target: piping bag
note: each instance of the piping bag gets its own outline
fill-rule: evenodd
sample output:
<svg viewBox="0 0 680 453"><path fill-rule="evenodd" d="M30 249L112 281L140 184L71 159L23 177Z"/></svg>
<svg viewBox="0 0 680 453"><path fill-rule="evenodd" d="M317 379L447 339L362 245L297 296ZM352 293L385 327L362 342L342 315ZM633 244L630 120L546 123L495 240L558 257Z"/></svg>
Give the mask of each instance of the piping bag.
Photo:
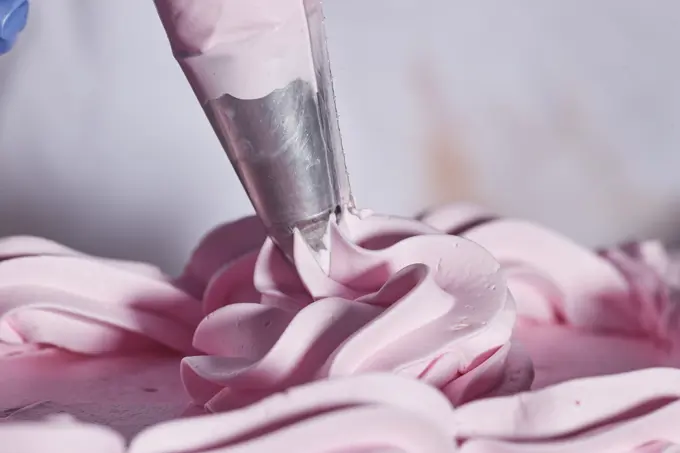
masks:
<svg viewBox="0 0 680 453"><path fill-rule="evenodd" d="M324 269L329 269L328 231L330 222L339 222L346 208L354 208L340 135L327 47L321 0L155 0L156 7L169 39L172 50L203 108L268 234L289 259L293 259L294 237L296 230L313 251Z"/></svg>

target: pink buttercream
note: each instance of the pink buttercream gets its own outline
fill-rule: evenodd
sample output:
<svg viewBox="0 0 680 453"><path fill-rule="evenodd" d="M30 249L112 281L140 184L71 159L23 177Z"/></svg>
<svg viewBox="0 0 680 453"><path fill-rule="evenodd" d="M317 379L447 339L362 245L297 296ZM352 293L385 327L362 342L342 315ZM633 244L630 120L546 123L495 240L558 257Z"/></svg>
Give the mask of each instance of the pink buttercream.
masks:
<svg viewBox="0 0 680 453"><path fill-rule="evenodd" d="M134 352L162 346L184 353L192 353L191 338L201 316L199 302L174 286L157 268L148 265L104 259L88 256L43 239L28 237L16 237L0 241L0 341L9 344L45 344L84 354L98 354L114 352Z"/></svg>
<svg viewBox="0 0 680 453"><path fill-rule="evenodd" d="M206 316L197 329L193 345L206 355L184 359L181 373L191 397L215 411L244 405L287 387L318 379L379 371L389 371L423 380L443 390L455 402L469 400L493 390L503 380L516 310L497 262L480 247L464 239L445 235L417 221L365 213L358 216L349 215L343 232L338 227L331 230L331 267L327 276L304 243L296 240L294 266L289 264L276 247L257 230L245 235L247 220L212 232L198 248L180 281L202 294ZM221 251L238 249L228 243L264 244L238 257ZM532 375L528 366L517 375L515 392L529 384ZM209 282L201 289L199 282Z"/></svg>
<svg viewBox="0 0 680 453"><path fill-rule="evenodd" d="M421 216L422 221L440 230L461 235L480 244L493 254L505 270L509 287L517 302L519 316L515 336L527 347L535 364L536 374L535 388L572 378L615 373L656 366L677 366L680 358L676 345L680 337L677 289L679 285L678 261L671 259L662 245L653 241L629 244L598 252L590 250L552 231L527 221L500 218L486 210L473 205L449 205Z"/></svg>
<svg viewBox="0 0 680 453"><path fill-rule="evenodd" d="M69 417L62 416L49 419L38 423L30 422L23 422L0 424L0 443L4 451L15 453L86 453L123 453L125 449L125 442L122 436L111 429L101 426L77 422Z"/></svg>
<svg viewBox="0 0 680 453"><path fill-rule="evenodd" d="M42 239L22 237L0 240L0 380L3 398L35 388L33 406L16 396L17 407L0 407L0 444L18 452L179 453L201 451L252 453L276 451L357 453L410 452L659 452L680 448L680 370L658 367L677 365L679 263L657 242L636 243L594 252L532 223L502 218L474 205L453 205L429 212L418 221L368 214L349 216L346 226L331 231L332 260L329 274L324 274L305 245L297 240L293 267L265 237L256 219L247 219L215 229L199 246L181 278L172 282L153 266L92 257ZM77 422L67 416L27 422L62 409L85 420L103 422L129 435L147 424L179 416L183 398L171 401L177 393L176 359L160 354L163 349L197 356L185 358L182 367L183 382L192 397L212 411L245 406L235 411L164 422L141 432L127 449L122 435L106 428ZM91 355L153 353L147 358L85 358L60 354L53 347ZM519 394L531 381L531 364L516 340L525 345L537 369L536 390ZM139 423L129 421L128 411L145 414ZM99 401L77 402L86 395Z"/></svg>
<svg viewBox="0 0 680 453"><path fill-rule="evenodd" d="M175 56L187 75L201 103L218 98L226 93L241 99L259 99L297 79L304 80L316 88L316 82L307 16L317 13L312 2L308 0L200 0L154 0Z"/></svg>
<svg viewBox="0 0 680 453"><path fill-rule="evenodd" d="M675 327L675 288L679 287L680 277L677 266L668 256L662 245L654 241L628 244L599 252L594 252L558 234L538 225L522 220L497 218L482 209L467 205L452 205L429 213L421 220L442 231L454 232L483 246L500 262L508 276L508 285L518 302L518 313L525 319L568 325L592 331L648 336L663 342L675 344L680 333Z"/></svg>
<svg viewBox="0 0 680 453"><path fill-rule="evenodd" d="M302 452L339 452L346 453L399 451L428 453L449 452L453 450L452 438L448 431L451 414L451 405L443 395L430 387L412 380L390 375L365 375L318 382L289 390L240 410L159 425L140 434L131 444L130 453L179 453L210 450L253 453L279 451Z"/></svg>
<svg viewBox="0 0 680 453"><path fill-rule="evenodd" d="M412 452L459 452L466 453L538 452L569 453L596 452L660 452L674 444L680 447L680 432L677 428L677 418L680 414L680 371L671 369L652 369L614 376L576 380L542 390L507 397L478 400L454 410L443 395L424 385L392 375L361 376L311 384L270 398L239 411L160 425L141 434L132 444L131 453L160 453L202 451L208 447L227 452L259 453L275 450L317 453L330 451L346 453L395 451Z"/></svg>
<svg viewBox="0 0 680 453"><path fill-rule="evenodd" d="M452 422L455 436L462 445L461 451L466 453L543 452L559 453L602 452L622 453L676 451L667 449L673 444L680 448L680 431L676 422L680 416L680 370L656 368L608 377L602 377L574 380L538 391L501 398L476 401L460 408L453 413Z"/></svg>
<svg viewBox="0 0 680 453"><path fill-rule="evenodd" d="M454 409L446 397L435 389L418 381L390 374L362 375L315 382L274 395L240 410L166 422L147 429L134 438L126 451L119 434L105 428L77 423L64 416L41 423L19 423L0 425L0 444L13 446L15 452L51 451L77 453L93 451L111 453L187 453L201 451L219 451L225 453L268 453L272 451L294 451L300 453L378 453L398 451L406 453L533 453L571 453L594 452L629 453L657 453L673 451L680 446L680 432L677 428L677 420L680 415L680 371L672 369L650 369L616 376L575 380L541 390L507 397L482 399Z"/></svg>

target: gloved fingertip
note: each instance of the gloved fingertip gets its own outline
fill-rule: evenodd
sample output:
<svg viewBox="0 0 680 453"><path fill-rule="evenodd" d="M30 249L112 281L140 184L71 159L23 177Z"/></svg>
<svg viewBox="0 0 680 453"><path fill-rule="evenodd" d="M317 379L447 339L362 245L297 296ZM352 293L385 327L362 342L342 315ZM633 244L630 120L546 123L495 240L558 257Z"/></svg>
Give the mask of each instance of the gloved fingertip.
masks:
<svg viewBox="0 0 680 453"><path fill-rule="evenodd" d="M12 41L15 41L18 35L26 26L28 18L29 8L29 4L28 0L0 0L0 39Z"/></svg>
<svg viewBox="0 0 680 453"><path fill-rule="evenodd" d="M0 37L0 55L4 54L10 51L14 45L16 40L17 39L6 40L8 39L1 39Z"/></svg>

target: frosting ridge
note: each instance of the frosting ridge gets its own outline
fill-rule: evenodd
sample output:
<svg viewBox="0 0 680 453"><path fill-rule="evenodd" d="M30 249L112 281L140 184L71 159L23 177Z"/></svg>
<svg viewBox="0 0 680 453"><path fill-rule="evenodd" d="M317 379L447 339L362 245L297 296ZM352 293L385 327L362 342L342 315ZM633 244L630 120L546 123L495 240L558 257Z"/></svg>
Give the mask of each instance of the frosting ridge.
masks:
<svg viewBox="0 0 680 453"><path fill-rule="evenodd" d="M95 354L149 350L160 346L184 353L192 352L191 339L195 327L200 319L200 303L178 288L156 268L150 265L91 257L43 239L28 237L15 237L0 240L0 341L10 344L45 344L84 354Z"/></svg>
<svg viewBox="0 0 680 453"><path fill-rule="evenodd" d="M0 442L21 451L67 451L76 453L90 451L96 445L98 451L117 453L187 453L199 451L217 451L239 453L261 453L273 451L360 453L381 453L387 451L400 451L406 453L554 452L559 453L579 453L585 451L606 451L614 453L662 452L680 446L677 418L680 413L680 370L657 368L611 376L574 380L541 390L522 393L511 396L481 399L454 408L443 394L425 383L392 374L366 374L310 383L275 394L245 408L233 411L165 422L146 429L136 436L126 450L120 436L108 428L84 424L64 416L39 423L12 422L0 425Z"/></svg>

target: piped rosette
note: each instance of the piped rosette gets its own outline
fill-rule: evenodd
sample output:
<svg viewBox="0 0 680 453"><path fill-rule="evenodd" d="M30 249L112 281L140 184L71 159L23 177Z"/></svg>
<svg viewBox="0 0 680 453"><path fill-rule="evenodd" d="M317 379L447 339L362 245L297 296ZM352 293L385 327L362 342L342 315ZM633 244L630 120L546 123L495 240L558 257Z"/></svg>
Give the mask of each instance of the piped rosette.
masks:
<svg viewBox="0 0 680 453"><path fill-rule="evenodd" d="M452 402L460 403L491 393L500 386L510 393L528 387L532 378L530 362L518 351L510 355L515 306L497 261L481 247L466 239L446 235L418 221L363 212L347 215L343 226L330 228L330 270L326 274L299 236L295 241L295 264L290 264L268 238L250 252L229 242L255 244L262 233L254 228L251 236L242 235L249 220L227 225L209 234L199 246L180 281L202 296L206 316L197 329L193 345L204 354L184 359L181 373L187 390L196 402L215 412L244 406L281 390L315 380L377 372L389 372L418 379L442 390ZM224 250L241 250L238 257ZM511 380L506 379L508 369L514 369Z"/></svg>

